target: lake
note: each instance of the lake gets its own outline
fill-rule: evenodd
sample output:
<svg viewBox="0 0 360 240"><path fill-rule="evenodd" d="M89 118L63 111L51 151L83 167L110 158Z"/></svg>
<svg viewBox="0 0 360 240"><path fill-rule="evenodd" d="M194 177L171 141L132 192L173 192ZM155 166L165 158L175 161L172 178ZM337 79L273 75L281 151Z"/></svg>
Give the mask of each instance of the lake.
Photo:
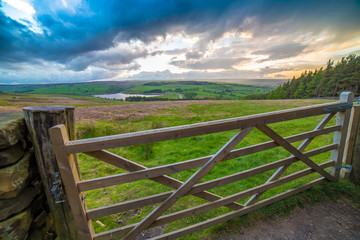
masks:
<svg viewBox="0 0 360 240"><path fill-rule="evenodd" d="M136 94L128 94L120 93L116 93L114 94L108 94L94 95L92 96L97 97L111 99L120 99L125 100L125 98L130 97L151 97L162 96L160 95L152 95Z"/></svg>

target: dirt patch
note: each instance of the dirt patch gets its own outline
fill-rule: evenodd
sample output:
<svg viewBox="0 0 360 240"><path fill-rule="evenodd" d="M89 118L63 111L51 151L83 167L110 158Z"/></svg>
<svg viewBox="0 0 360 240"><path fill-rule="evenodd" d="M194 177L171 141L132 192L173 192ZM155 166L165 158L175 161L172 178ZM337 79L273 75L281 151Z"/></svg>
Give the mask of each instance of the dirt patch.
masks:
<svg viewBox="0 0 360 240"><path fill-rule="evenodd" d="M220 240L230 239L237 240L264 239L278 240L283 239L342 239L346 240L355 239L360 239L360 209L356 208L349 202L336 203L328 201L305 207L302 209L298 208L293 211L293 213L284 219L277 218L261 223L251 230L244 228L242 234L231 235L227 237L219 237L213 239Z"/></svg>
<svg viewBox="0 0 360 240"><path fill-rule="evenodd" d="M219 101L174 101L154 102L138 103L118 105L108 106L95 106L79 107L75 109L76 121L87 120L96 120L100 119L105 120L113 120L132 119L136 118L136 119L145 117L149 115L159 114L161 110L175 108L192 104L206 104L219 103ZM224 100L220 102L225 102Z"/></svg>

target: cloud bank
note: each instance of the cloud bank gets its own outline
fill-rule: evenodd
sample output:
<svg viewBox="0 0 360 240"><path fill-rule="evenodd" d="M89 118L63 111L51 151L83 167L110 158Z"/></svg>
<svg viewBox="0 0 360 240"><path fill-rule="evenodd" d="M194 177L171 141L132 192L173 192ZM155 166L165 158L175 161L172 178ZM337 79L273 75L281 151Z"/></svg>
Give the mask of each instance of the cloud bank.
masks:
<svg viewBox="0 0 360 240"><path fill-rule="evenodd" d="M0 83L13 83L66 82L99 80L186 78L243 78L288 77L300 70L297 66L306 64L311 67L317 67L329 58L359 51L360 47L360 1L338 1L332 0L322 1L242 1L162 0L87 1L73 0L38 1L28 2L21 0L22 6L5 1L0 3Z"/></svg>

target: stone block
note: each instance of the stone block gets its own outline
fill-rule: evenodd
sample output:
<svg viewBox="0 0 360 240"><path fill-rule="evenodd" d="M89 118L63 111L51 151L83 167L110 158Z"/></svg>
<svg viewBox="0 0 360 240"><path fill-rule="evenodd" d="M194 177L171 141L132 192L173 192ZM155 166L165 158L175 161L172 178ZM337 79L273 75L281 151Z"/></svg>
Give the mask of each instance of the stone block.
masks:
<svg viewBox="0 0 360 240"><path fill-rule="evenodd" d="M45 210L49 211L48 208L46 200L44 193L39 194L41 195L36 196L35 200L33 200L33 201L30 205L31 212L33 216L37 214L41 211L45 209Z"/></svg>
<svg viewBox="0 0 360 240"><path fill-rule="evenodd" d="M46 222L46 220L48 217L49 216L45 210L42 210L38 215L34 217L33 224L32 222L31 228L39 228L43 226Z"/></svg>
<svg viewBox="0 0 360 240"><path fill-rule="evenodd" d="M41 228L35 228L30 230L29 237L26 239L29 240L40 240L38 239L45 240L52 240L56 239L56 235L54 230L53 227L53 222L50 216L48 214L46 219L45 224L42 225Z"/></svg>
<svg viewBox="0 0 360 240"><path fill-rule="evenodd" d="M9 147L16 144L20 139L24 139L27 134L27 129L25 123L24 118L22 113L3 113L1 114L0 115L0 149L8 148Z"/></svg>
<svg viewBox="0 0 360 240"><path fill-rule="evenodd" d="M0 240L23 240L27 237L32 220L32 216L30 210L28 209L10 218L0 222Z"/></svg>
<svg viewBox="0 0 360 240"><path fill-rule="evenodd" d="M28 187L15 198L0 200L0 221L1 221L7 218L12 215L16 214L27 208L37 195L39 195L41 191L41 185L35 186L29 185Z"/></svg>
<svg viewBox="0 0 360 240"><path fill-rule="evenodd" d="M34 168L35 166L34 155L32 149L25 154L21 160L14 164L0 169L0 199L6 199L13 198L19 195L22 190L26 187L30 180L35 170Z"/></svg>
<svg viewBox="0 0 360 240"><path fill-rule="evenodd" d="M19 140L16 144L8 148L1 150L0 151L0 167L2 167L10 165L16 163L25 153L25 149L26 145L25 140Z"/></svg>

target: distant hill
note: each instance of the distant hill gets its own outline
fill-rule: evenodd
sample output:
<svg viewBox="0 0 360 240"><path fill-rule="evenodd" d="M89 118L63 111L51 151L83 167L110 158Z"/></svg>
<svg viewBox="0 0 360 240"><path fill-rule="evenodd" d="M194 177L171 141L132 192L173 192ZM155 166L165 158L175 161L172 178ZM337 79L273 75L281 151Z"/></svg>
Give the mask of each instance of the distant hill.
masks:
<svg viewBox="0 0 360 240"><path fill-rule="evenodd" d="M283 83L288 81L288 79L197 79L191 81L201 81L219 83L228 83L244 85L259 86L273 88L275 88ZM190 81L188 80L176 80L179 81Z"/></svg>
<svg viewBox="0 0 360 240"><path fill-rule="evenodd" d="M356 96L360 95L360 56L350 54L349 56L345 57L334 65L334 60L329 60L325 68L316 69L315 71L306 71L297 78L294 77L291 81L286 82L268 94L263 95L262 97L268 99L290 99L303 98L336 97L343 91L352 91Z"/></svg>
<svg viewBox="0 0 360 240"><path fill-rule="evenodd" d="M148 101L181 100L234 100L245 99L248 95L265 94L275 88L273 87L248 85L244 85L228 83L211 82L190 80L183 81L121 81L74 83L49 84L27 85L0 85L0 91L17 94L46 94L84 96L105 95L100 97L110 98L115 97L108 95L114 93L129 94L134 96L129 96L124 100L129 101ZM138 96L144 94L148 96Z"/></svg>

